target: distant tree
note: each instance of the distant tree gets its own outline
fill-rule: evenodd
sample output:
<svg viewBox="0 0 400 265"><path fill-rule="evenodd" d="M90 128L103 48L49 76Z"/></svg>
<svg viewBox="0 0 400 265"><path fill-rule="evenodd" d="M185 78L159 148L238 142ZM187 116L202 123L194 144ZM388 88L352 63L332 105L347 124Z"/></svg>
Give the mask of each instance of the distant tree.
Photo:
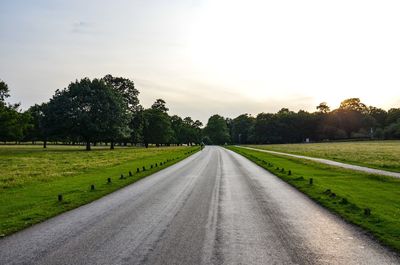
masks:
<svg viewBox="0 0 400 265"><path fill-rule="evenodd" d="M226 120L221 116L216 114L210 117L206 126L204 129L204 134L209 137L209 138L213 144L224 144L230 142L230 138L228 128L226 122Z"/></svg>
<svg viewBox="0 0 400 265"><path fill-rule="evenodd" d="M251 142L253 134L255 122L255 118L248 114L242 114L232 120L231 138L234 143L242 144L246 144Z"/></svg>
<svg viewBox="0 0 400 265"><path fill-rule="evenodd" d="M387 111L383 110L383 109L371 106L369 107L368 108L368 114L373 118L374 118L378 127L383 127L385 124L386 119L388 115Z"/></svg>
<svg viewBox="0 0 400 265"><path fill-rule="evenodd" d="M275 131L273 130L276 126L276 119L274 114L270 113L261 113L257 115L254 126L254 135L255 143L259 143L260 144L264 143L279 142L281 136L277 136Z"/></svg>
<svg viewBox="0 0 400 265"><path fill-rule="evenodd" d="M136 119L135 121L131 120L129 126L131 130L131 134L126 134L125 133L126 137L122 139L115 139L111 140L110 148L113 149L114 147L114 140L119 140L125 143L125 146L128 141L132 143L138 141L140 132L135 130L139 129L134 127L138 121L137 119L141 113L136 113L142 111L143 108L139 105L139 98L138 100L139 91L136 89L133 81L129 79L121 77L113 77L112 75L108 74L101 79L116 92L122 96L123 101L126 105L127 109L128 109L132 119Z"/></svg>
<svg viewBox="0 0 400 265"><path fill-rule="evenodd" d="M34 142L40 140L44 140L44 131L43 124L44 112L45 104L40 104L42 105L35 104L35 105L30 107L26 112L30 117L31 119L31 125L29 128L25 137L26 140Z"/></svg>
<svg viewBox="0 0 400 265"><path fill-rule="evenodd" d="M173 135L171 139L171 142L179 145L184 143L188 145L197 144L201 143L201 128L202 124L199 120L193 121L191 117L186 117L183 119L177 115L173 115L170 119L171 119L171 124L173 132Z"/></svg>
<svg viewBox="0 0 400 265"><path fill-rule="evenodd" d="M182 130L184 142L188 145L197 144L199 144L201 140L201 128L202 124L199 120L193 121L191 117L185 117L183 120L183 130Z"/></svg>
<svg viewBox="0 0 400 265"><path fill-rule="evenodd" d="M170 110L166 107L166 102L162 99L157 99L153 104L151 107L153 109L158 110L162 112L166 113Z"/></svg>
<svg viewBox="0 0 400 265"><path fill-rule="evenodd" d="M327 104L326 102L321 102L316 108L319 112L323 113L327 113L330 112L330 108Z"/></svg>
<svg viewBox="0 0 400 265"><path fill-rule="evenodd" d="M45 123L53 137L60 137L74 139L86 142L86 151L91 149L90 143L95 141L104 140L112 140L120 137L124 137L131 132L127 126L129 117L127 107L121 95L117 93L108 85L102 80L96 79L92 80L85 78L79 81L73 82L64 90L57 90L55 94L48 104L45 110Z"/></svg>
<svg viewBox="0 0 400 265"><path fill-rule="evenodd" d="M388 126L393 123L396 123L400 118L400 108L393 108L389 109L385 123Z"/></svg>
<svg viewBox="0 0 400 265"><path fill-rule="evenodd" d="M21 141L24 137L27 131L31 125L30 122L30 115L26 113L22 113L20 110L20 104L8 104L4 101L10 96L8 85L4 81L0 80L0 141Z"/></svg>
<svg viewBox="0 0 400 265"><path fill-rule="evenodd" d="M132 118L130 123L131 133L131 140L133 144L142 143L143 141L143 136L144 116L144 108L140 105L139 104L134 112L133 111Z"/></svg>
<svg viewBox="0 0 400 265"><path fill-rule="evenodd" d="M318 139L317 131L319 119L320 121L319 115L326 115L322 113L310 113L306 111L302 110L299 110L295 116L295 120L291 130L295 132L295 137L290 141L293 142L303 141L310 140L318 140Z"/></svg>
<svg viewBox="0 0 400 265"><path fill-rule="evenodd" d="M400 139L400 119L396 122L392 123L388 126L385 128L384 133L386 138L389 139Z"/></svg>
<svg viewBox="0 0 400 265"><path fill-rule="evenodd" d="M121 77L113 77L112 75L108 74L102 78L103 81L114 90L119 93L120 93L125 103L130 111L133 112L137 111L137 110L139 103L138 94L139 96L139 91L136 89L133 81L129 79Z"/></svg>
<svg viewBox="0 0 400 265"><path fill-rule="evenodd" d="M344 110L352 111L356 111L362 113L368 113L368 109L366 105L365 104L361 102L359 98L348 98L350 99L346 99L341 102L340 105L339 109Z"/></svg>
<svg viewBox="0 0 400 265"><path fill-rule="evenodd" d="M11 105L0 104L0 141L21 141L24 137L24 136L30 125L30 116L25 113L21 113L19 110L19 104Z"/></svg>
<svg viewBox="0 0 400 265"><path fill-rule="evenodd" d="M204 136L201 141L203 141L201 142L207 145L211 145L212 143L211 139L207 136Z"/></svg>
<svg viewBox="0 0 400 265"><path fill-rule="evenodd" d="M0 103L3 102L4 104L5 99L9 97L9 90L8 86L4 81L0 79Z"/></svg>
<svg viewBox="0 0 400 265"><path fill-rule="evenodd" d="M193 135L193 142L197 144L199 144L203 141L201 141L202 137L202 131L201 126L202 128L203 124L201 121L197 120L195 121L194 121L192 125Z"/></svg>
<svg viewBox="0 0 400 265"><path fill-rule="evenodd" d="M175 144L179 145L185 142L186 138L185 140L184 124L182 118L177 115L173 115L172 117L171 115L171 127L173 131L173 135L171 138L171 142Z"/></svg>
<svg viewBox="0 0 400 265"><path fill-rule="evenodd" d="M171 122L170 118L167 113L168 108L165 107L165 100L159 99L152 105L153 106L149 109L144 110L143 115L144 119L143 130L144 143L147 148L150 143L156 144L158 147L162 144L166 144L170 143L171 139L172 139L173 133L171 126Z"/></svg>

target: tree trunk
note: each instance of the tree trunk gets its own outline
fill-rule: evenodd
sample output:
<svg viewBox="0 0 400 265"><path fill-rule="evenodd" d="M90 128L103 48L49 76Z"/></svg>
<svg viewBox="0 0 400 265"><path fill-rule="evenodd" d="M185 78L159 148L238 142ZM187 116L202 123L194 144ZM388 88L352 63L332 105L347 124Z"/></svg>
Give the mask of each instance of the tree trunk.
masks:
<svg viewBox="0 0 400 265"><path fill-rule="evenodd" d="M114 150L114 143L115 142L111 141L110 150Z"/></svg>
<svg viewBox="0 0 400 265"><path fill-rule="evenodd" d="M87 141L86 144L86 151L90 151L91 149L90 141Z"/></svg>
<svg viewBox="0 0 400 265"><path fill-rule="evenodd" d="M46 149L47 147L47 140L44 140L43 144L43 148Z"/></svg>

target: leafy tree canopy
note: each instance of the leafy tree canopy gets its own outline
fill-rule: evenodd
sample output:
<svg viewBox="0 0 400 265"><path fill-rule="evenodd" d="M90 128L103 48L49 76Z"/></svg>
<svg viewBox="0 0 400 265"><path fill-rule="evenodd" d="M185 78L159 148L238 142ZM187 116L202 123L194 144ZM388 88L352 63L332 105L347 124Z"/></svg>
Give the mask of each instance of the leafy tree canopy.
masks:
<svg viewBox="0 0 400 265"><path fill-rule="evenodd" d="M130 133L128 126L127 104L125 104L121 94L117 93L101 79L90 80L89 78L85 78L78 81L73 82L66 89L56 92L46 108L45 116L47 121L46 124L52 134L73 139L84 141L87 143L87 150L90 150L90 142L102 140L111 140L125 136Z"/></svg>
<svg viewBox="0 0 400 265"><path fill-rule="evenodd" d="M9 95L9 90L8 86L4 81L0 79L0 102L4 102L7 97L8 99Z"/></svg>
<svg viewBox="0 0 400 265"><path fill-rule="evenodd" d="M209 137L210 141L214 144L224 144L230 142L230 137L226 121L222 116L216 114L210 117L206 126L204 129L204 134Z"/></svg>
<svg viewBox="0 0 400 265"><path fill-rule="evenodd" d="M340 105L339 109L345 110L356 111L362 113L366 113L368 112L368 108L365 104L361 102L359 98L348 98L350 99L346 99L340 103Z"/></svg>

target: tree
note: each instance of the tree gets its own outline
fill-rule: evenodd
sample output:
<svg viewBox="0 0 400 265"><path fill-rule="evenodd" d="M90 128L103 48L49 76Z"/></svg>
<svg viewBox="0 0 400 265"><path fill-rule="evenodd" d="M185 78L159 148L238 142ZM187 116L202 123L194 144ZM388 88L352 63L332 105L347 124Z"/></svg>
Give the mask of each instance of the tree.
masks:
<svg viewBox="0 0 400 265"><path fill-rule="evenodd" d="M130 124L131 132L131 139L132 143L136 144L137 143L143 142L143 131L144 121L144 117L143 112L144 114L144 108L140 105L138 105L135 112L133 112L132 117Z"/></svg>
<svg viewBox="0 0 400 265"><path fill-rule="evenodd" d="M8 86L4 81L0 80L0 141L13 141L11 140L19 141L23 139L26 132L30 126L30 115L26 113L22 113L19 108L20 108L20 104L8 104L4 101L9 97L9 90Z"/></svg>
<svg viewBox="0 0 400 265"><path fill-rule="evenodd" d="M183 143L186 143L187 145L198 144L201 142L201 128L202 124L199 120L193 121L191 117L185 117L183 120L181 134L182 132L182 137Z"/></svg>
<svg viewBox="0 0 400 265"><path fill-rule="evenodd" d="M321 113L326 113L330 112L330 108L327 104L326 102L322 102L315 108Z"/></svg>
<svg viewBox="0 0 400 265"><path fill-rule="evenodd" d="M387 126L398 121L400 118L400 108L390 108L387 114L386 120L385 122Z"/></svg>
<svg viewBox="0 0 400 265"><path fill-rule="evenodd" d="M137 118L139 117L140 113L136 113L144 110L139 104L139 98L138 100L139 91L135 87L133 81L129 79L121 77L113 77L112 75L108 74L101 79L116 92L122 96L123 101L126 105L126 106L130 113L131 117L136 119L135 121L130 121L130 129L133 131L129 134L125 134L127 138L123 139L112 139L110 148L114 150L114 140L120 140L127 144L127 141L136 142L139 138L139 131L135 131L137 128L133 125L136 125L138 121Z"/></svg>
<svg viewBox="0 0 400 265"><path fill-rule="evenodd" d="M231 125L232 129L231 130L231 138L234 143L242 144L246 144L251 142L253 134L255 119L248 114L242 114L232 120Z"/></svg>
<svg viewBox="0 0 400 265"><path fill-rule="evenodd" d="M45 111L45 123L53 137L62 137L86 142L86 150L91 150L90 143L94 141L105 140L112 140L121 137L125 137L130 131L127 125L130 117L128 113L127 107L121 95L117 93L101 79L94 79L92 82L89 78L85 78L78 81L73 82L64 90L57 90L55 94L48 104Z"/></svg>
<svg viewBox="0 0 400 265"><path fill-rule="evenodd" d="M45 105L44 103L40 105L36 104L35 105L30 107L26 112L30 117L31 119L31 125L28 130L25 137L26 140L32 141L32 143L39 140L44 140L44 130L43 125L44 111Z"/></svg>
<svg viewBox="0 0 400 265"><path fill-rule="evenodd" d="M11 105L0 104L0 141L18 141L22 140L27 131L30 126L30 118L29 114L25 113L21 113L19 110L19 104Z"/></svg>
<svg viewBox="0 0 400 265"><path fill-rule="evenodd" d="M158 110L162 112L166 113L170 110L166 107L166 102L162 99L157 99L153 104L151 107L153 109Z"/></svg>
<svg viewBox="0 0 400 265"><path fill-rule="evenodd" d="M3 103L4 103L5 99L9 97L9 90L8 86L4 81L0 79L0 104Z"/></svg>
<svg viewBox="0 0 400 265"><path fill-rule="evenodd" d="M388 115L388 113L384 110L383 109L371 106L368 109L368 114L376 120L377 126L382 127L385 125L385 122Z"/></svg>
<svg viewBox="0 0 400 265"><path fill-rule="evenodd" d="M204 134L209 137L210 141L214 144L224 144L228 142L230 142L230 138L228 128L226 122L226 120L221 116L216 114L210 117L206 126L204 129Z"/></svg>
<svg viewBox="0 0 400 265"><path fill-rule="evenodd" d="M202 131L201 126L202 128L203 124L201 121L197 120L195 121L194 121L192 125L193 135L193 139L192 141L197 144L199 144L203 141L201 141L202 135Z"/></svg>
<svg viewBox="0 0 400 265"><path fill-rule="evenodd" d="M391 124L385 128L384 133L386 138L391 139L400 139L400 120L399 120L396 122Z"/></svg>
<svg viewBox="0 0 400 265"><path fill-rule="evenodd" d="M173 131L173 135L171 138L171 142L178 145L183 143L185 142L185 138L184 125L182 118L177 115L173 115L172 117L171 115L171 127Z"/></svg>
<svg viewBox="0 0 400 265"><path fill-rule="evenodd" d="M129 79L121 77L113 77L112 75L108 74L102 78L103 81L116 92L120 93L125 103L130 111L133 112L137 111L137 110L139 103L138 94L139 96L139 91L136 89L133 81Z"/></svg>
<svg viewBox="0 0 400 265"><path fill-rule="evenodd" d="M167 113L168 108L165 107L165 100L159 99L152 105L153 106L149 109L144 110L143 115L144 122L143 125L143 133L144 143L147 148L150 143L156 144L158 146L162 144L168 144L173 136L173 132L171 126L171 122L170 118Z"/></svg>
<svg viewBox="0 0 400 265"><path fill-rule="evenodd" d="M362 113L368 113L368 109L366 105L365 104L361 102L359 98L348 98L350 99L346 99L341 102L340 105L339 109L344 110L352 111L356 111Z"/></svg>

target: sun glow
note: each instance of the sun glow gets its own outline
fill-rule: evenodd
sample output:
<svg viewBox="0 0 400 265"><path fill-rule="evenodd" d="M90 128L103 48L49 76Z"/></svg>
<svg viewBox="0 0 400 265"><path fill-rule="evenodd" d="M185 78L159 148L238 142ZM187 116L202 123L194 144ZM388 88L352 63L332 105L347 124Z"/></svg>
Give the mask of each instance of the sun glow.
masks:
<svg viewBox="0 0 400 265"><path fill-rule="evenodd" d="M385 7L376 5L371 2L353 1L346 3L342 1L324 5L318 1L271 1L210 1L203 6L191 28L189 37L190 55L194 65L213 82L241 94L246 98L257 101L278 100L287 98L294 99L299 96L308 98L315 104L324 100L335 109L343 98L359 97L367 104L382 106L392 101L391 95L383 94L380 88L395 90L399 83L393 83L393 75L400 70L400 66L394 58L400 59L400 51L394 47L400 43L400 37L388 33L387 23L393 22L394 17L388 16L378 23L370 15L374 13L380 14ZM389 71L382 69L382 65L391 66ZM390 48L390 52L383 49L383 44ZM377 55L370 56L373 49ZM395 14L389 11L390 15Z"/></svg>

